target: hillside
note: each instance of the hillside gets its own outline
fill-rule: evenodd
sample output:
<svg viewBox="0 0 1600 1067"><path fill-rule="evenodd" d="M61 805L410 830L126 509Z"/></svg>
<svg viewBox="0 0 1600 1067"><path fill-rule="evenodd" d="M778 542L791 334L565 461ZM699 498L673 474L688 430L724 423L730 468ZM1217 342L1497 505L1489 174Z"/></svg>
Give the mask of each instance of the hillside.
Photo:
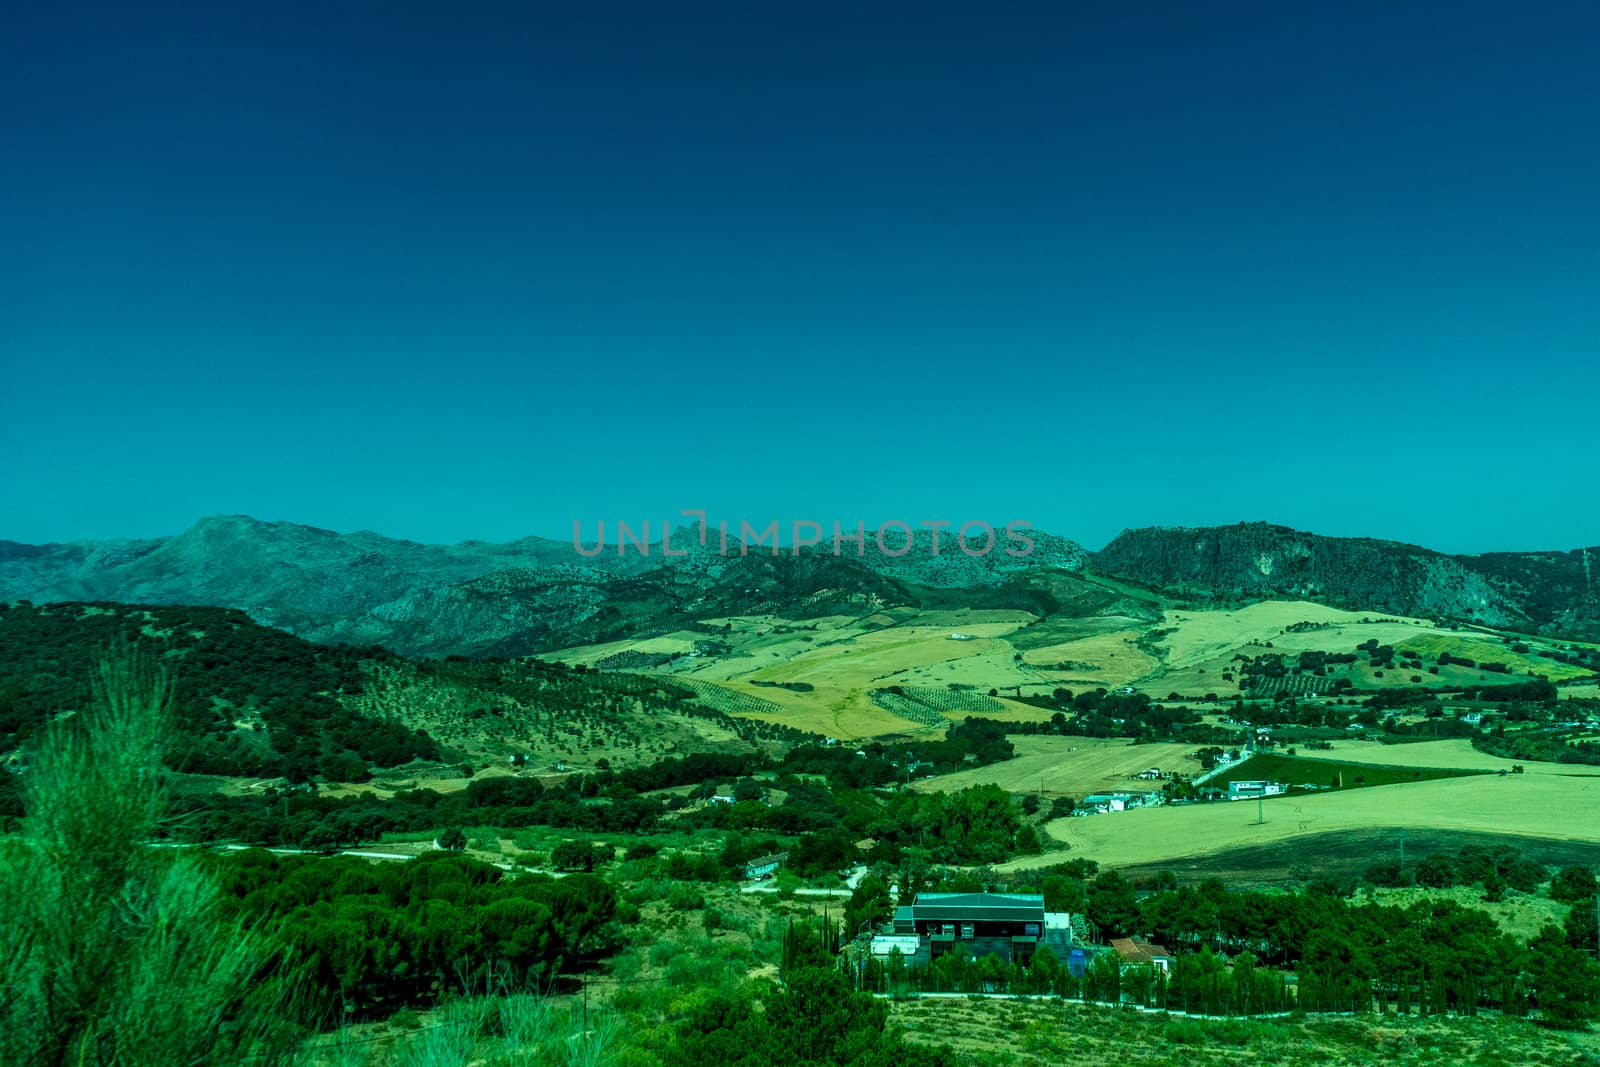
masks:
<svg viewBox="0 0 1600 1067"><path fill-rule="evenodd" d="M456 773L463 762L478 770L520 754L538 769L557 763L588 770L602 760L622 768L681 751L754 752L795 733L785 726L736 719L699 700L692 689L626 672L601 673L535 660L408 660L381 648L316 644L254 622L238 610L71 602L39 606L0 604L0 755L26 753L48 718L86 706L92 664L119 640L147 645L172 663L177 736L168 760L177 770L214 775L364 781L376 771L424 761Z"/></svg>
<svg viewBox="0 0 1600 1067"><path fill-rule="evenodd" d="M1197 600L1256 600L1275 597L1316 600L1351 609L1471 621L1489 626L1584 640L1600 640L1600 572L1600 547L1548 552L1448 555L1416 546L1373 539L1328 537L1263 523L1244 523L1233 526L1201 528L1150 528L1126 531L1091 558L1094 569L1174 595Z"/></svg>
<svg viewBox="0 0 1600 1067"><path fill-rule="evenodd" d="M926 530L904 555L886 555L869 536L860 558L849 544L835 557L830 544L797 556L755 546L748 555L719 553L714 531L702 547L691 528L674 531L671 557L658 544L619 552L614 529L601 552L583 555L569 542L530 537L504 544L425 545L366 532L344 534L295 524L221 515L201 520L180 535L152 540L85 542L36 546L0 540L0 601L93 601L239 608L257 621L321 643L381 644L407 655L483 654L524 655L567 646L668 632L700 617L772 612L802 618L841 613L862 615L887 607L933 602L1025 607L1057 603L1053 589L1083 565L1087 554L1074 543L1037 533L1034 552L1021 560L999 551L973 558L954 550L947 533L939 555L932 555Z"/></svg>

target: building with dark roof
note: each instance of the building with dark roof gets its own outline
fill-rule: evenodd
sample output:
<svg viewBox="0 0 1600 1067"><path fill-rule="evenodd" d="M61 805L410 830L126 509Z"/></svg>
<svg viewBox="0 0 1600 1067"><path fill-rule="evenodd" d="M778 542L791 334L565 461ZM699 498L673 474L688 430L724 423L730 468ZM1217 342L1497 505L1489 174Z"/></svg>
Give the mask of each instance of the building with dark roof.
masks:
<svg viewBox="0 0 1600 1067"><path fill-rule="evenodd" d="M925 963L948 952L961 952L978 958L992 953L1007 961L1023 962L1031 958L1041 944L1048 944L1064 962L1074 941L1070 916L1046 913L1042 895L997 893L921 893L912 904L899 906L894 913L893 933L884 938L884 946L892 945L908 957L908 963ZM918 951L913 955L904 953L910 937L917 937Z"/></svg>
<svg viewBox="0 0 1600 1067"><path fill-rule="evenodd" d="M745 862L745 878L752 880L761 880L774 875L788 858L788 851L775 854L753 858Z"/></svg>

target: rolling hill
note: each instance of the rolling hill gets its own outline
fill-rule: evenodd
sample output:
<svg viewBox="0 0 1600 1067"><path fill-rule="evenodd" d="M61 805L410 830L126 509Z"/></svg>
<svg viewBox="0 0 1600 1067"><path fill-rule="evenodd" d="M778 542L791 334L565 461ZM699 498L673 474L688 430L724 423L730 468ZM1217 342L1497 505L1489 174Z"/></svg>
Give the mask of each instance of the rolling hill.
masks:
<svg viewBox="0 0 1600 1067"><path fill-rule="evenodd" d="M1344 608L1470 621L1489 626L1582 640L1600 640L1600 547L1544 552L1449 555L1411 545L1373 539L1328 537L1263 523L1242 523L1234 526L1199 528L1150 528L1125 531L1092 557L1094 569L1140 583L1165 594L1203 601L1283 598L1318 600Z"/></svg>

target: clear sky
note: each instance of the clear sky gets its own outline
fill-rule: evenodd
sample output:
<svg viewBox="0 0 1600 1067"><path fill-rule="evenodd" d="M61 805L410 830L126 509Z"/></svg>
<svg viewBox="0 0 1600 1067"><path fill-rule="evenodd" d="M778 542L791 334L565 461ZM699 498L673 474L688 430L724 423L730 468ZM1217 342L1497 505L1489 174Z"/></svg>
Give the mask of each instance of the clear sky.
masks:
<svg viewBox="0 0 1600 1067"><path fill-rule="evenodd" d="M1600 5L1589 3L1160 4L1117 1L960 13L943 5L226 3L13 6L0 40L0 537L24 541L175 533L206 513L235 512L430 541L570 535L572 521L660 518L689 507L753 521L1022 520L1097 547L1124 527L1268 520L1329 533L1391 537L1455 551L1600 543Z"/></svg>

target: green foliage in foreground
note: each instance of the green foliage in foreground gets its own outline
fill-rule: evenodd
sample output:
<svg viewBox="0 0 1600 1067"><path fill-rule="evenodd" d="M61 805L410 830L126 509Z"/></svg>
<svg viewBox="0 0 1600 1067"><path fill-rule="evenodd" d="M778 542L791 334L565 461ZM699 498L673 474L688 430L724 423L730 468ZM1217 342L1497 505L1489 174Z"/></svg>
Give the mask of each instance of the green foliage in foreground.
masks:
<svg viewBox="0 0 1600 1067"><path fill-rule="evenodd" d="M92 1067L139 1064L268 1063L285 1059L298 1034L290 1023L282 959L269 940L246 926L218 921L216 885L192 858L146 847L165 811L159 766L170 723L170 686L164 673L127 654L100 666L89 711L50 724L42 749L25 777L23 836L7 844L0 867L0 964L7 986L0 1004L0 1063Z"/></svg>
<svg viewBox="0 0 1600 1067"><path fill-rule="evenodd" d="M669 1067L696 1067L715 1063L728 1067L774 1067L797 1063L878 1067L943 1067L957 1062L948 1050L911 1046L887 1031L888 1005L866 994L853 991L849 979L836 970L812 967L791 971L784 986L711 993L694 1002L661 1057Z"/></svg>

